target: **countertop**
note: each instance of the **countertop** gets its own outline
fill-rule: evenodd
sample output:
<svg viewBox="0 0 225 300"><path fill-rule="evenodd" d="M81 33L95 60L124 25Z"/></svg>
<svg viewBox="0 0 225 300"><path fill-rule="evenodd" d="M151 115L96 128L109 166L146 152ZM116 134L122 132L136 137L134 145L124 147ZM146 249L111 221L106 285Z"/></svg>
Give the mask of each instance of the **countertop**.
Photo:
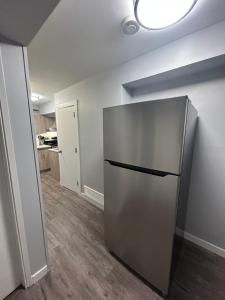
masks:
<svg viewBox="0 0 225 300"><path fill-rule="evenodd" d="M48 151L59 153L59 149L57 148L52 148L48 149Z"/></svg>
<svg viewBox="0 0 225 300"><path fill-rule="evenodd" d="M51 146L45 145L41 145L37 146L37 148L38 150L49 149L51 148Z"/></svg>

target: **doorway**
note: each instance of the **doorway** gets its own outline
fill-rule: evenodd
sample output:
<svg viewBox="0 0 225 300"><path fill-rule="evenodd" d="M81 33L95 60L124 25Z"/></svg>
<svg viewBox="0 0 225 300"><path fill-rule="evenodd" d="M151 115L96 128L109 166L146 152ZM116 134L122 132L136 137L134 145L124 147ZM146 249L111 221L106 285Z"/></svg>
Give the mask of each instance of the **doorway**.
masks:
<svg viewBox="0 0 225 300"><path fill-rule="evenodd" d="M80 162L79 139L78 110L77 101L72 101L74 102L65 103L55 106L54 102L54 113L48 114L43 113L43 109L41 105L39 107L36 103L33 113L33 121L35 129L39 168L41 175L47 174L56 180L62 186L70 190L79 194L81 193L80 174Z"/></svg>

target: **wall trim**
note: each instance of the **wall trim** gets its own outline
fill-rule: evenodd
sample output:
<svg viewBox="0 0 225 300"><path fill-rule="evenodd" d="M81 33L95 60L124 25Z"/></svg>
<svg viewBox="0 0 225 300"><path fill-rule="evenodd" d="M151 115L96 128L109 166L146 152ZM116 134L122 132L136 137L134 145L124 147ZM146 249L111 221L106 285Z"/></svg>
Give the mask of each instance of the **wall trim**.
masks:
<svg viewBox="0 0 225 300"><path fill-rule="evenodd" d="M47 274L48 270L48 268L46 264L45 266L38 271L36 273L31 276L32 280L32 284L35 284L37 282Z"/></svg>
<svg viewBox="0 0 225 300"><path fill-rule="evenodd" d="M176 228L176 233L177 235L182 237L187 240L190 241L195 244L204 248L209 251L218 255L224 258L225 258L225 249L222 248L215 245L200 238L187 232L182 230L178 228Z"/></svg>
<svg viewBox="0 0 225 300"><path fill-rule="evenodd" d="M88 201L92 204L101 209L104 210L104 195L101 193L85 185L84 186L84 193L82 193L82 196Z"/></svg>

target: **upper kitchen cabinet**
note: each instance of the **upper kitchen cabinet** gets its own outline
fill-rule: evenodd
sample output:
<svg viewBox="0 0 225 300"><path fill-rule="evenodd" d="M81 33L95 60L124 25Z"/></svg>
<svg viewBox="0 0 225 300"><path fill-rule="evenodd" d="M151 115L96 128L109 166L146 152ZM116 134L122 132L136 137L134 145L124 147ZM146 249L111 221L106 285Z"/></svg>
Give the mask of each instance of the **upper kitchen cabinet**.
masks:
<svg viewBox="0 0 225 300"><path fill-rule="evenodd" d="M40 112L36 111L34 111L34 116L35 130L37 135L47 132L50 128L56 128L56 121L54 117L49 117L41 115Z"/></svg>
<svg viewBox="0 0 225 300"><path fill-rule="evenodd" d="M12 0L0 0L0 38L2 39L11 41L17 44L27 46L39 30L42 25L46 20L51 13L59 2L59 0L22 0L18 1Z"/></svg>

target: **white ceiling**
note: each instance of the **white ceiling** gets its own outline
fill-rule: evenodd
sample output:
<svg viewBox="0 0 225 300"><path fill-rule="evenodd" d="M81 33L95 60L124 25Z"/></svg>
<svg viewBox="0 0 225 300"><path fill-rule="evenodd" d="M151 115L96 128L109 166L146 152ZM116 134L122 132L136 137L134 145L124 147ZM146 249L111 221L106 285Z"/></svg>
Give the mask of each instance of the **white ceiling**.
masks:
<svg viewBox="0 0 225 300"><path fill-rule="evenodd" d="M152 32L143 30L133 36L124 36L121 31L120 25L123 18L133 13L133 0L61 0L56 8L45 23L28 48L30 71L33 92L39 93L45 96L44 101L51 100L54 93L99 72L120 64L146 52L152 50L179 38L183 36L194 32L221 21L225 19L225 0L199 0L190 15L189 15L179 23L167 29Z"/></svg>

